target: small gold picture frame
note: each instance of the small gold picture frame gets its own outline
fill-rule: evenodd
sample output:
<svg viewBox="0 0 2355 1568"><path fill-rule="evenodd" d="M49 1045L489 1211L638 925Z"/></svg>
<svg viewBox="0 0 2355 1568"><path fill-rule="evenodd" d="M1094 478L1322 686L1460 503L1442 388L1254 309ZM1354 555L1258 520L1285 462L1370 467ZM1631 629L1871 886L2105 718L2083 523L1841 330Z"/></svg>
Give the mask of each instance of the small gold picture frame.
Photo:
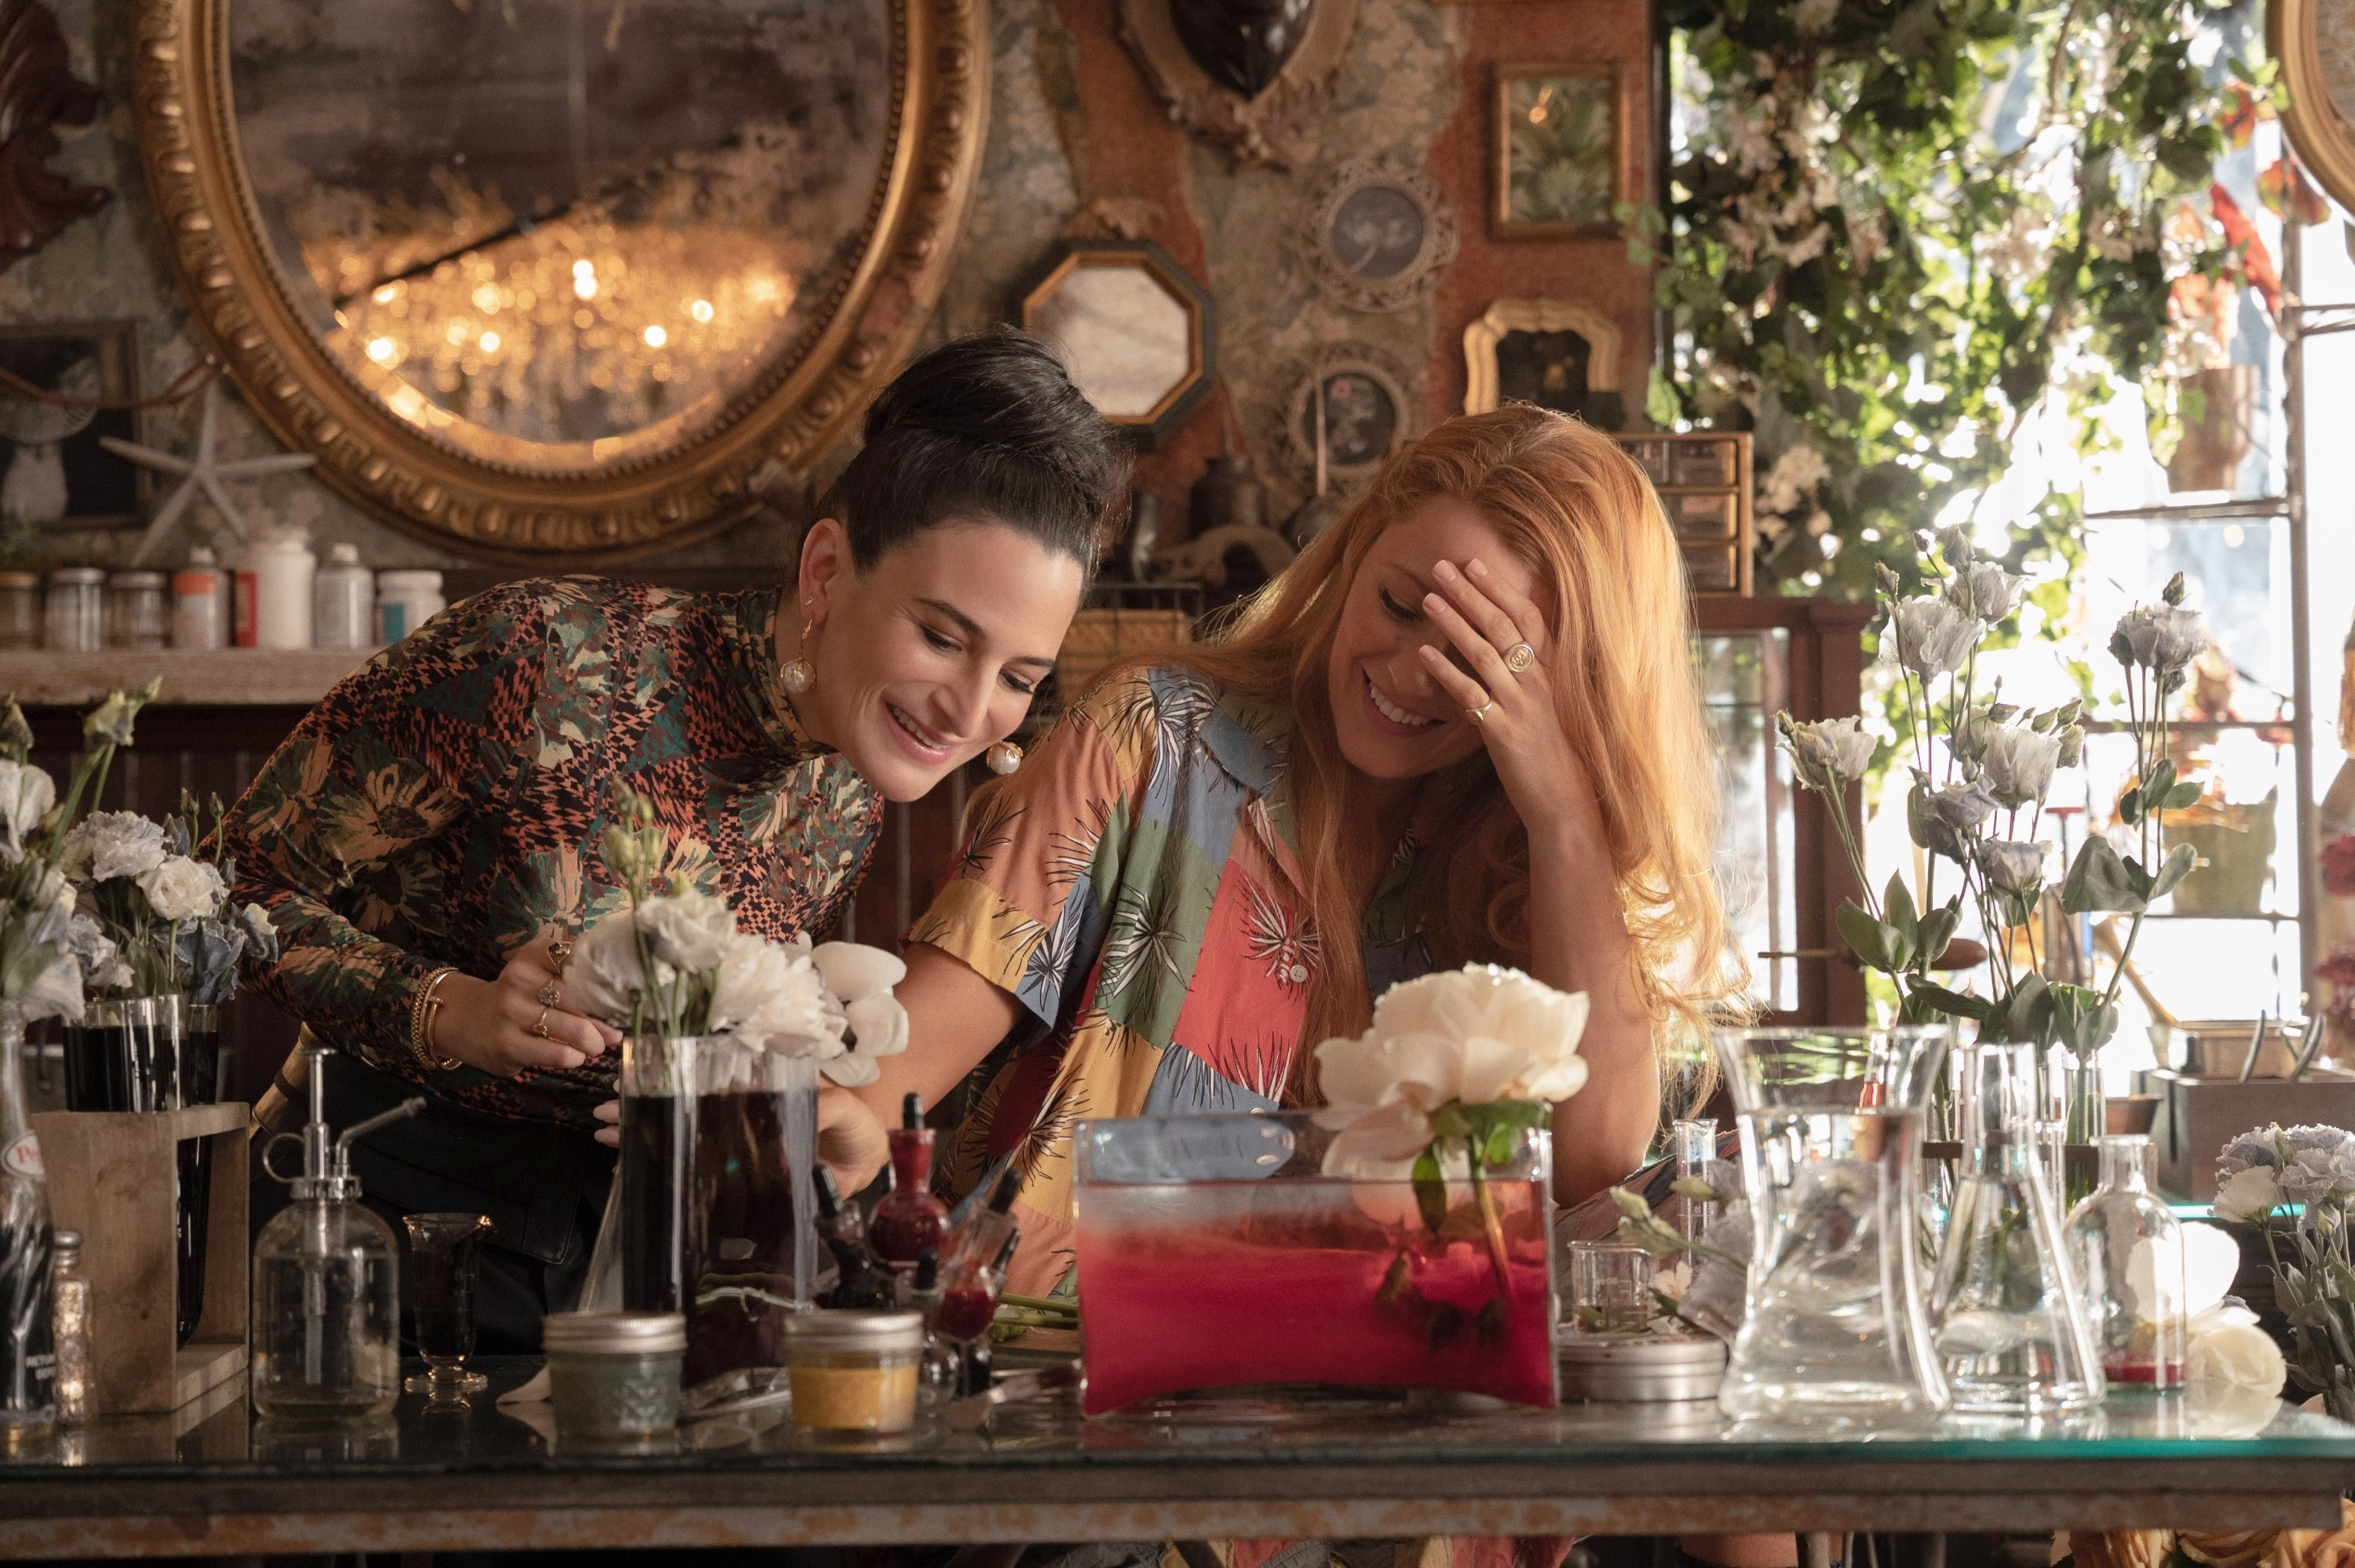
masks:
<svg viewBox="0 0 2355 1568"><path fill-rule="evenodd" d="M1497 238L1613 238L1622 231L1614 208L1634 199L1632 70L1623 62L1503 63L1496 67L1492 101L1494 130L1490 231Z"/></svg>

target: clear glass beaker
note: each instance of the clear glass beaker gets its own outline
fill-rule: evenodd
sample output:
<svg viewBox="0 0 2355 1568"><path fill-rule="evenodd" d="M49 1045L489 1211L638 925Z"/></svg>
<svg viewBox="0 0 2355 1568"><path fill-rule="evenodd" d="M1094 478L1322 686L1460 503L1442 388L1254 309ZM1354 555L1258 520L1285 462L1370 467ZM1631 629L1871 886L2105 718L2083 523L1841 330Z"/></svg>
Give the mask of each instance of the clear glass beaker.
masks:
<svg viewBox="0 0 2355 1568"><path fill-rule="evenodd" d="M1743 1323L1735 1339L1720 1398L1721 1409L1734 1418L1803 1432L1880 1431L1925 1424L1945 1410L1949 1397L1927 1330L1915 1230L1916 1178L1922 1112L1950 1034L1943 1025L1881 1029L1729 1029L1714 1036L1741 1129L1745 1184L1755 1224Z"/></svg>
<svg viewBox="0 0 2355 1568"><path fill-rule="evenodd" d="M404 1391L427 1393L432 1401L453 1400L487 1388L485 1374L466 1371L465 1362L474 1351L476 1338L475 1298L482 1243L494 1228L486 1216L470 1213L448 1212L410 1214L403 1218L409 1239L408 1264L411 1316L418 1351L427 1364L427 1373L405 1380Z"/></svg>
<svg viewBox="0 0 2355 1568"><path fill-rule="evenodd" d="M2088 1320L2105 1381L2114 1391L2121 1385L2158 1389L2179 1387L2185 1382L2188 1331L2188 1295L2183 1225L2155 1192L2156 1152L2147 1136L2107 1136L2101 1140L2101 1185L2073 1209L2063 1229L2070 1260L2084 1294Z"/></svg>
<svg viewBox="0 0 2355 1568"><path fill-rule="evenodd" d="M1938 1349L1956 1411L1980 1414L2044 1415L2087 1408L2102 1400L2105 1384L2083 1311L2081 1292L2062 1241L2060 1218L2037 1147L2037 1048L2030 1044L1980 1044L1961 1051L1959 1120L1966 1146L1932 1299Z"/></svg>

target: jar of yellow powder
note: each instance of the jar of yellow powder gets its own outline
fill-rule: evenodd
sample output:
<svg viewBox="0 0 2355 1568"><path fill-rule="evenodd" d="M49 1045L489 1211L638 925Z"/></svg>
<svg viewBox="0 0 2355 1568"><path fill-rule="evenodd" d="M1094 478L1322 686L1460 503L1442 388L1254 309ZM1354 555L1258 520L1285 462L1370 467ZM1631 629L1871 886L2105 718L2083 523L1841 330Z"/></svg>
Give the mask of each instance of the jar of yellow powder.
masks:
<svg viewBox="0 0 2355 1568"><path fill-rule="evenodd" d="M841 1309L805 1313L787 1318L783 1323L794 1423L797 1428L816 1432L890 1434L907 1431L914 1425L919 1372L926 1340L922 1317L915 1312Z"/></svg>

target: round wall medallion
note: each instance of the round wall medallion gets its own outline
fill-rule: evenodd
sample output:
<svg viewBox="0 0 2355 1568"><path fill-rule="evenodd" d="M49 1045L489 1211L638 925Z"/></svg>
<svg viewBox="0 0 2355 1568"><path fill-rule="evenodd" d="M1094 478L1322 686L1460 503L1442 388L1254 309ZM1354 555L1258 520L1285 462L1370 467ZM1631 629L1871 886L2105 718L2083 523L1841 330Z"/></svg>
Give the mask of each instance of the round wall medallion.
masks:
<svg viewBox="0 0 2355 1568"><path fill-rule="evenodd" d="M1287 402L1282 439L1288 456L1312 469L1317 464L1320 391L1325 469L1331 481L1346 484L1371 477L1400 443L1421 433L1420 402L1412 394L1413 376L1393 357L1365 344L1347 342L1313 354Z"/></svg>
<svg viewBox="0 0 2355 1568"><path fill-rule="evenodd" d="M1347 161L1323 175L1310 190L1306 213L1295 237L1295 249L1317 289L1336 302L1354 310L1386 313L1409 309L1429 296L1458 251L1457 222L1437 183L1425 173L1390 157L1366 156Z"/></svg>

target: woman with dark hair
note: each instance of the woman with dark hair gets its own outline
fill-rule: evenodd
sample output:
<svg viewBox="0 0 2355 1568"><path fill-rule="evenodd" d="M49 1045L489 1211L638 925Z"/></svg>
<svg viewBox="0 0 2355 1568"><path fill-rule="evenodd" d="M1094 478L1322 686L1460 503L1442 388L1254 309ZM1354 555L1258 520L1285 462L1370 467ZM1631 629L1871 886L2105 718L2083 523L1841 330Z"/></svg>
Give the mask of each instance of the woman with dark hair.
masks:
<svg viewBox="0 0 2355 1568"><path fill-rule="evenodd" d="M949 343L911 366L867 416L864 447L830 490L789 585L735 593L689 594L579 577L510 583L455 606L332 691L264 766L228 824L240 900L261 901L278 927L282 956L246 978L344 1056L329 1072L329 1118L344 1126L422 1091L430 1108L355 1150L368 1201L389 1216L434 1209L484 1212L495 1224L477 1305L485 1351L537 1348L539 1317L570 1300L588 1258L613 1157L596 1143L594 1107L613 1097L615 1034L575 1010L563 986L568 940L624 898L600 845L619 784L648 802L676 847L665 877L724 898L744 929L772 938L826 935L865 870L884 800L911 800L986 749L1001 772L1019 764L1009 737L1053 663L1092 566L1099 524L1124 484L1116 437L1035 340L1007 332ZM822 1152L861 1184L880 1162L880 1129L845 1092L822 1095ZM262 1139L304 1119L307 1058L298 1052L256 1111ZM283 1203L282 1190L257 1180L253 1224Z"/></svg>

